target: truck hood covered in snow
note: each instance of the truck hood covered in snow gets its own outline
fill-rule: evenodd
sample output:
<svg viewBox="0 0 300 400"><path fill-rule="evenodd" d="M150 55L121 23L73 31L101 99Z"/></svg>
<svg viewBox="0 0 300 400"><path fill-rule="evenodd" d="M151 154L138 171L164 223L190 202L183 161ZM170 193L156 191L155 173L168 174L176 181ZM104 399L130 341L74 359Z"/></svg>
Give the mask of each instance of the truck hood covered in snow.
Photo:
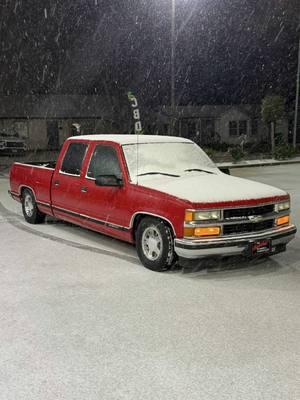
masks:
<svg viewBox="0 0 300 400"><path fill-rule="evenodd" d="M171 195L184 200L187 200L193 203L206 203L215 202L234 201L255 199L279 196L285 196L286 192L271 186L253 181L235 177L218 172L212 174L196 172L191 172L179 177L173 177L158 175L147 175L139 177L139 185L157 190Z"/></svg>

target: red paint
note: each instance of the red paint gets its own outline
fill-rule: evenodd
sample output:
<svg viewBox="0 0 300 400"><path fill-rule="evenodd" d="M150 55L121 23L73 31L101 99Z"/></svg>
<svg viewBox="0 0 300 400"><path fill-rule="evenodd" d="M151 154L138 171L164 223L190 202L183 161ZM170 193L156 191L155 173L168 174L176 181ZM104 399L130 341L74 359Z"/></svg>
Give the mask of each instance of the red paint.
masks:
<svg viewBox="0 0 300 400"><path fill-rule="evenodd" d="M20 195L23 187L28 187L34 192L39 208L45 213L120 239L130 242L134 242L132 224L135 213L153 214L165 219L170 222L174 229L176 237L183 238L184 213L186 209L202 209L249 206L289 199L289 195L264 198L221 202L215 203L193 203L156 190L137 185L130 182L124 157L121 146L117 143L109 141L97 141L79 140L89 145L84 159L80 176L72 176L59 173L62 161L69 144L80 139L73 139L65 142L59 155L55 169L43 168L17 163L12 166L10 176L11 192ZM116 149L119 159L123 176L124 185L120 187L102 187L96 186L94 180L86 178L86 174L91 156L96 145L101 143L109 144ZM79 216L68 214L57 208L62 208L72 213L76 213L91 218L88 220ZM43 206L40 202L47 203L50 207ZM84 186L88 192L80 191ZM114 224L117 226L113 227L104 224Z"/></svg>

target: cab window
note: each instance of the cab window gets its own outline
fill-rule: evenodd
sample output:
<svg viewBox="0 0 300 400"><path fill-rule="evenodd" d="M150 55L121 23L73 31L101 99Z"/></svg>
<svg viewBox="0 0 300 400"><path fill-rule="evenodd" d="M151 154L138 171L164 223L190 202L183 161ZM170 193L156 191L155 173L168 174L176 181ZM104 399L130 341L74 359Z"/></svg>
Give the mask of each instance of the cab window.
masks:
<svg viewBox="0 0 300 400"><path fill-rule="evenodd" d="M97 145L92 156L88 169L87 173L87 177L90 178L96 179L97 176L106 175L114 175L119 178L123 177L122 176L121 170L118 158L116 151L112 146L106 145Z"/></svg>
<svg viewBox="0 0 300 400"><path fill-rule="evenodd" d="M68 148L63 161L60 172L66 173L68 174L80 176L83 160L85 156L88 145L84 143L77 142L75 143L71 143Z"/></svg>

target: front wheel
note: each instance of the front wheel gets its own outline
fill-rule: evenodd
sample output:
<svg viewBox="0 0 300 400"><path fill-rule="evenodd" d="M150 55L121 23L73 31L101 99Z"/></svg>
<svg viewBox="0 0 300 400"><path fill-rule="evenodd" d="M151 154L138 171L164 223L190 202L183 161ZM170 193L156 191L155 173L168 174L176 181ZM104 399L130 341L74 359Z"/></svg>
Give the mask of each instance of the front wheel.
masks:
<svg viewBox="0 0 300 400"><path fill-rule="evenodd" d="M42 213L38 210L36 202L33 194L31 190L25 188L22 194L22 207L23 215L25 219L28 223L35 224L41 223L44 222L45 218L45 214Z"/></svg>
<svg viewBox="0 0 300 400"><path fill-rule="evenodd" d="M170 269L170 268L175 260L175 257L172 232L169 226L163 221L159 219L150 217L146 217L139 223L136 233L136 245L138 256L145 267L154 271L161 272Z"/></svg>

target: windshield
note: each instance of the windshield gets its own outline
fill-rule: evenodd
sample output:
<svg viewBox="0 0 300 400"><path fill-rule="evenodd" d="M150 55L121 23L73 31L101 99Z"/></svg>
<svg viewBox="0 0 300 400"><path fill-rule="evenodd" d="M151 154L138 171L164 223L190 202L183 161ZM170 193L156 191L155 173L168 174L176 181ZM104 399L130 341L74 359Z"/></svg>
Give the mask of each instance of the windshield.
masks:
<svg viewBox="0 0 300 400"><path fill-rule="evenodd" d="M168 142L164 143L150 143L122 145L130 177L133 182L136 182L138 176L157 173L162 175L179 176L185 173L193 172L191 170L207 171L208 173L217 171L217 167L210 159L200 147L193 143L173 143Z"/></svg>

